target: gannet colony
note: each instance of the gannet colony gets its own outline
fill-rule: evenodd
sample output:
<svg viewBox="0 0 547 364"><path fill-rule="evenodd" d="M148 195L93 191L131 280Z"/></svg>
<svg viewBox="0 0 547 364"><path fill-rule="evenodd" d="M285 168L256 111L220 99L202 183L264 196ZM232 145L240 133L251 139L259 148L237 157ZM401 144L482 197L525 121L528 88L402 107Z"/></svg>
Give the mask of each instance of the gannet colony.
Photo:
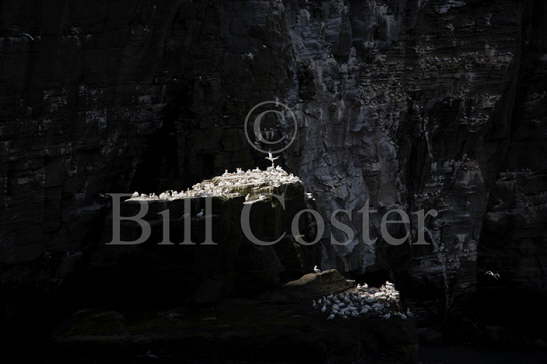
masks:
<svg viewBox="0 0 547 364"><path fill-rule="evenodd" d="M300 179L292 174L288 173L279 166L272 166L264 170L257 168L245 171L239 168L233 173L226 172L220 176L195 184L192 188L185 191L166 191L157 195L155 193L149 194L144 194L136 192L131 196L130 200L173 200L187 198L216 197L222 197L231 198L241 196L246 196L246 201L259 200L270 194L283 185L301 183Z"/></svg>
<svg viewBox="0 0 547 364"><path fill-rule="evenodd" d="M366 316L371 318L388 319L395 318L406 319L411 318L413 314L408 309L405 313L401 311L399 298L399 294L392 283L388 282L379 289L370 287L366 284L362 285L357 284L357 288L349 292L328 295L312 302L313 308L326 315L328 320L339 318L347 319L353 317Z"/></svg>

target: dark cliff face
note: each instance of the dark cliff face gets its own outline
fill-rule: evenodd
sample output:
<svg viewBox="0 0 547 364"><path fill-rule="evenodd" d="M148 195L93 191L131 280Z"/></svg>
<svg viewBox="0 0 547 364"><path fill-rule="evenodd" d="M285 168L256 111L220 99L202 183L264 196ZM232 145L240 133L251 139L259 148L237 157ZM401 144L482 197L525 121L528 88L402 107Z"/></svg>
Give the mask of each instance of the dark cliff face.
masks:
<svg viewBox="0 0 547 364"><path fill-rule="evenodd" d="M522 56L515 97L515 107L508 126L508 136L504 145L503 153L499 158L499 173L495 176L489 195L488 209L484 217L484 225L480 247L484 260L483 266L490 266L504 275L512 282L526 288L546 292L545 260L547 252L545 245L547 213L546 208L547 197L545 193L546 181L545 169L546 165L545 159L546 153L545 138L547 132L544 120L547 105L544 100L547 80L546 75L547 28L545 24L546 8L544 2L538 2L526 9L527 14L523 29Z"/></svg>
<svg viewBox="0 0 547 364"><path fill-rule="evenodd" d="M97 242L109 205L101 193L180 189L228 169L256 167L264 162L246 143L242 126L246 113L260 101L278 100L290 106L300 118L297 142L283 154L285 166L303 179L307 189L315 195L318 208L326 217L338 209L359 210L367 200L381 213L398 206L408 211L438 209L441 215L430 224L429 246L387 247L380 242L373 246L362 243L360 219L352 223L358 237L344 248L324 243L321 266L359 274L374 271L387 271L402 284L402 291L418 307L451 308L459 297L474 291L478 278L490 269L514 284L545 293L546 225L545 125L546 47L545 5L540 1L433 0L215 1L73 1L2 1L0 12L1 37L0 112L0 260L3 282L39 278L53 285L62 280L72 257ZM373 218L373 236L378 232L379 220Z"/></svg>

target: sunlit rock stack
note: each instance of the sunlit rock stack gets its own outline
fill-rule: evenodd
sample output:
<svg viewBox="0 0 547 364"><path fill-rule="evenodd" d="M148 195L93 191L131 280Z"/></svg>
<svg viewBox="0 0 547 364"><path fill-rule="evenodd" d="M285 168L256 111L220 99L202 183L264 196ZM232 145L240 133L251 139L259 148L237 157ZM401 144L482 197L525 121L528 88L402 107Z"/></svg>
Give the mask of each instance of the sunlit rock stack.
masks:
<svg viewBox="0 0 547 364"><path fill-rule="evenodd" d="M134 246L112 244L112 217L108 218L104 231L103 243L93 251L89 269L95 273L88 273L91 284L99 289L102 284L111 288L122 283L126 291L121 295L114 290L113 294L123 301L144 289L165 300L201 303L210 303L232 295L246 296L255 294L277 287L288 280L297 278L320 259L317 247L305 247L297 243L289 233L293 216L302 209L306 208L306 196L300 180L280 167L270 167L264 170L257 169L244 171L239 169L232 173L228 172L197 184L185 191L169 191L156 194L143 194L136 192L121 204L121 215L125 217L135 216L145 204L148 211L142 220L151 225L151 235L146 241ZM123 219L120 223L122 242L135 241L142 235L142 228L137 222ZM262 241L275 241L285 233L285 238L275 244L264 246L257 245L242 229L245 223L252 234ZM249 210L248 220L242 222L244 206ZM113 277L106 276L115 267L121 271ZM271 195L283 196L284 204ZM206 232L208 228L212 231L208 241ZM169 215L169 224L165 220L165 210ZM306 232L304 218L302 232ZM168 232L168 242L165 232L166 225ZM97 276L106 277L102 281Z"/></svg>

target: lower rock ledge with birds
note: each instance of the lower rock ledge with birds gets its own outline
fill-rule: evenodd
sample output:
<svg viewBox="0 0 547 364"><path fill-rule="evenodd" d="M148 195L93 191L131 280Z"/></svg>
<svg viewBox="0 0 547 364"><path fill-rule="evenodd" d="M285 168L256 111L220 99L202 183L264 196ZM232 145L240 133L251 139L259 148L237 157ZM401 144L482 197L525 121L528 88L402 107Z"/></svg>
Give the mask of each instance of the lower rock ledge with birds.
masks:
<svg viewBox="0 0 547 364"><path fill-rule="evenodd" d="M84 310L79 311L57 331L54 340L58 357L62 362L77 358L80 363L111 362L216 363L414 363L417 345L414 322L410 317L402 317L394 287L374 288L357 287L355 282L347 280L335 270L307 274L297 280L289 282L282 287L252 299L227 299L215 305L205 307L189 306L157 311L135 312ZM373 305L384 299L390 299L390 305L385 305L382 317L375 313L335 317L329 320L322 308L327 301L358 302L361 296Z"/></svg>

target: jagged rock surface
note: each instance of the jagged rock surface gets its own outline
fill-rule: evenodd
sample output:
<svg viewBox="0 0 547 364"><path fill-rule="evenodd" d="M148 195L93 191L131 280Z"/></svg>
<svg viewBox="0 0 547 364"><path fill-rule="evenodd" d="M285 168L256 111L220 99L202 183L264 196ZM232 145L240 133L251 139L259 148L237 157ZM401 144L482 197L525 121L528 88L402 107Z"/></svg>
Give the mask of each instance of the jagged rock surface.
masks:
<svg viewBox="0 0 547 364"><path fill-rule="evenodd" d="M545 9L542 1L419 0L225 1L123 1L103 3L80 1L37 5L31 1L5 1L0 19L2 55L0 149L0 258L3 282L37 281L41 287L57 286L87 245L96 244L109 205L100 193L138 190L150 192L181 188L236 167L254 168L261 157L254 154L243 136L242 122L248 110L259 102L278 99L294 109L300 121L297 143L284 154L285 162L315 196L317 207L326 217L336 209L360 209L367 199L380 213L398 205L407 210L436 208L442 213L431 228L431 247L386 247L380 242L371 246L356 239L345 247L333 247L324 242L322 267L357 272L383 269L394 273L417 306L451 308L457 298L474 290L477 274L477 251L481 241L495 245L499 223L504 225L503 244L485 252L485 269L500 255L509 257L502 269L515 273L514 282L545 291L545 232L544 225L545 142ZM531 172L513 179L499 173L507 169L512 172L528 168ZM373 234L378 232L378 219L373 219ZM353 223L356 232L360 233L361 224ZM519 251L519 260L509 252Z"/></svg>

